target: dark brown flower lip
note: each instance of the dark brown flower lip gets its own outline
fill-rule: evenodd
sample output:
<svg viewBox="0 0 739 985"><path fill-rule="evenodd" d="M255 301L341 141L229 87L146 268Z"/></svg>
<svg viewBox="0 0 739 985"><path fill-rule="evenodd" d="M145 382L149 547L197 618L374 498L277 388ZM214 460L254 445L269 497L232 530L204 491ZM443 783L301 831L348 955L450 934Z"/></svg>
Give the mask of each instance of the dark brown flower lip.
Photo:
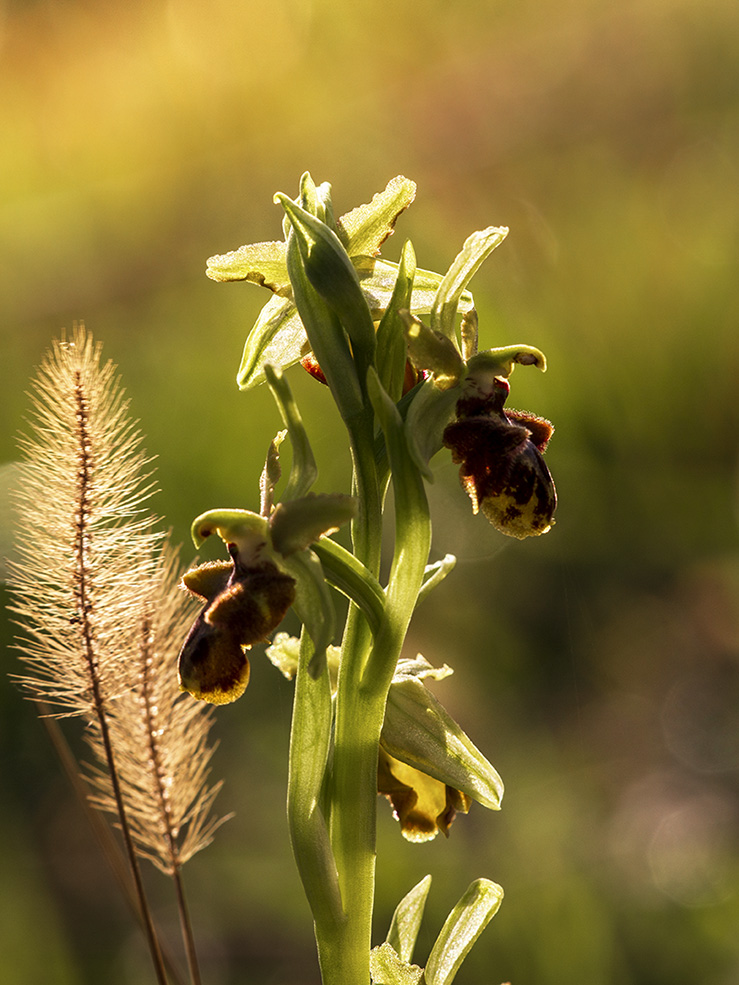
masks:
<svg viewBox="0 0 739 985"><path fill-rule="evenodd" d="M506 380L496 377L493 389L487 393L476 392L457 402L458 419L446 427L442 443L452 451L453 461L458 464L461 484L470 497L474 513L481 512L501 532L519 539L548 532L552 525L557 502L555 486L542 455L554 430L550 422L529 412L503 409L509 388Z"/></svg>

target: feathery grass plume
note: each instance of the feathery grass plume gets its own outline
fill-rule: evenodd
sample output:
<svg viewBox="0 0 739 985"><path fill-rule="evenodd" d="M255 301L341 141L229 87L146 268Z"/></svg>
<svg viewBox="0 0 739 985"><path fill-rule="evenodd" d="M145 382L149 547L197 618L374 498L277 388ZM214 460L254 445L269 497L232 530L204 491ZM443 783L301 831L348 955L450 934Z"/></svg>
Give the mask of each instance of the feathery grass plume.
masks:
<svg viewBox="0 0 739 985"><path fill-rule="evenodd" d="M146 584L140 587L137 650L128 656L135 676L132 688L110 705L109 725L130 826L140 856L149 858L163 873L174 876L188 859L211 842L215 831L227 818L212 818L211 806L223 783L207 786L209 764L214 748L206 743L213 718L211 707L195 701L179 690L176 665L180 642L186 635L194 615L191 599L176 588L181 577L175 552L165 543L160 563ZM89 778L98 791L92 801L104 811L117 812L108 774L97 770ZM91 743L100 761L105 762L98 735L91 734Z"/></svg>
<svg viewBox="0 0 739 985"><path fill-rule="evenodd" d="M166 982L159 946L145 897L136 855L147 858L174 878L192 982L200 981L179 872L182 863L210 842L220 820L209 815L220 784L207 787L211 749L206 742L212 718L206 707L179 697L176 670L177 649L192 616L187 598L179 589L175 554L152 529L155 519L143 506L154 489L140 435L128 415L128 406L111 361L102 366L100 346L79 326L70 340L57 341L38 372L33 395L32 435L22 438L16 506L18 526L18 561L12 565L13 610L26 634L17 644L28 672L16 677L28 695L58 717L80 715L86 723L86 737L99 763L88 777L96 790L91 799L99 807L114 814L121 830L159 983Z"/></svg>

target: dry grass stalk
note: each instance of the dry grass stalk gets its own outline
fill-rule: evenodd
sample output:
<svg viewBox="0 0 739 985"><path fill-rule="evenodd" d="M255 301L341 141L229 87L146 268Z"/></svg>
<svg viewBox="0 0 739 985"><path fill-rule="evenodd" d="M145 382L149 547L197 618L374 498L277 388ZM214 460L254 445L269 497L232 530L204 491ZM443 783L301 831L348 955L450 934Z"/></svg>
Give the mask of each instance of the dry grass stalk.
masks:
<svg viewBox="0 0 739 985"><path fill-rule="evenodd" d="M210 711L178 692L176 665L178 647L192 618L187 597L177 589L177 563L172 551L153 530L154 518L143 505L153 490L146 457L111 362L101 366L100 349L81 327L69 341L57 342L43 364L34 385L32 435L22 438L16 505L19 531L18 560L12 567L13 609L26 634L18 643L28 672L17 679L31 698L53 708L55 716L82 716L98 765L90 771L95 805L114 814L123 834L160 983L166 981L157 940L148 912L135 855L147 858L175 879L192 981L199 980L179 872L182 863L210 842L220 820L210 814L220 784L208 787Z"/></svg>

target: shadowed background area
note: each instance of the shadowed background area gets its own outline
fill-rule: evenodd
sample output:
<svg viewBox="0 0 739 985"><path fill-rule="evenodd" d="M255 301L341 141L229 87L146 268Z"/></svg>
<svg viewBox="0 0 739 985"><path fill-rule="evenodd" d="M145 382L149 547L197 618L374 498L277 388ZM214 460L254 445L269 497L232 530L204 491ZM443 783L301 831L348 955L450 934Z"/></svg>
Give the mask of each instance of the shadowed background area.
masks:
<svg viewBox="0 0 739 985"><path fill-rule="evenodd" d="M28 404L24 389L52 338L81 318L117 364L158 471L161 493L154 502L190 562L189 522L217 505L258 508L258 474L279 419L268 392L239 393L234 382L245 335L269 294L251 285L215 285L203 276L207 256L282 235L274 191L296 194L301 172L332 182L337 215L368 199L399 172L419 183L417 199L383 252L394 260L409 236L423 268L445 270L469 232L495 223L512 232L472 281L484 347L524 342L545 350L549 373L518 368L509 402L553 420L557 430L546 456L561 496L555 529L542 540L511 543L472 515L446 452L434 461L435 554L457 554L459 567L416 615L408 645L457 671L435 691L503 775L508 789L501 814L478 808L454 823L448 843L405 845L384 801L379 808L377 941L383 938L396 901L428 871L435 876L416 958L423 961L446 913L474 877L486 875L505 886L506 901L457 977L459 984L730 985L739 979L739 558L737 530L738 342L736 276L739 217L739 16L734 0L503 2L284 0L135 0L126 4L8 0L0 4L0 305L2 418L0 462L10 461ZM310 917L290 856L283 810L291 688L255 649L251 685L239 703L219 710L214 776L226 779L219 809L237 815L184 871L207 985L317 985ZM20 985L148 982L147 959L33 709L2 674L0 696L3 979ZM349 465L327 393L296 368L289 375L314 444L322 491L346 490ZM176 938L170 889L150 872L162 922ZM17 655L8 649L3 669L18 671Z"/></svg>

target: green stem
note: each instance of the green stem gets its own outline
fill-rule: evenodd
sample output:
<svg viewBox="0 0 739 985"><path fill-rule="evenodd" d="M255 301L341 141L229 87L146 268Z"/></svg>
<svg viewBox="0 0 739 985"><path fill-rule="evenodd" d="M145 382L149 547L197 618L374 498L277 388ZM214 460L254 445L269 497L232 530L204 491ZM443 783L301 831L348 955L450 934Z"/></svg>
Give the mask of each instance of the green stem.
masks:
<svg viewBox="0 0 739 985"><path fill-rule="evenodd" d="M385 609L373 642L366 622L354 607L350 612L345 633L336 707L331 823L331 838L338 871L345 921L330 934L317 933L324 985L369 984L369 957L375 881L377 772L379 743L389 687L423 579L430 546L430 523L423 482L408 453L401 418L380 387L370 380L370 397L386 435L395 491L396 515L396 544ZM367 566L375 565L382 537L379 522L364 529L359 525L355 539L355 554L365 547L369 556ZM370 466L376 480L374 455L354 448L356 490L360 495L360 511L363 501L361 468ZM359 516L372 517L371 508ZM379 492L375 504L379 511Z"/></svg>

